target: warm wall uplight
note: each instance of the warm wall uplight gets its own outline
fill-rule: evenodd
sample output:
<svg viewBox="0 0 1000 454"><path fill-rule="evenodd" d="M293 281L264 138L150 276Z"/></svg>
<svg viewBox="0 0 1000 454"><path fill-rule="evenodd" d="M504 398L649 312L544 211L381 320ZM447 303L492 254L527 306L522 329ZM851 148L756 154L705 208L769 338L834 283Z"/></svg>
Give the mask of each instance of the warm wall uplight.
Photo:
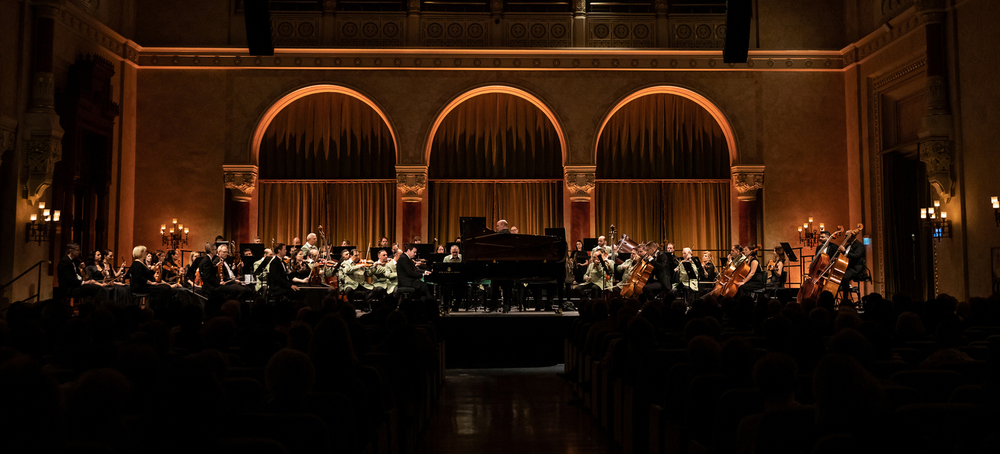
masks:
<svg viewBox="0 0 1000 454"><path fill-rule="evenodd" d="M819 230L814 229L814 218L810 216L807 218L807 222L803 223L801 227L797 227L797 232L798 230L800 244L810 247L816 247L819 243L819 233L826 229L824 223L820 223Z"/></svg>
<svg viewBox="0 0 1000 454"><path fill-rule="evenodd" d="M929 230L932 237L939 241L942 238L951 238L951 222L947 217L947 212L940 209L940 200L935 200L932 207L920 208L920 218L923 226Z"/></svg>
<svg viewBox="0 0 1000 454"><path fill-rule="evenodd" d="M60 211L46 208L46 202L38 202L38 208L41 213L33 213L29 215L30 222L26 224L26 242L35 242L40 243L50 241L55 234L58 227L54 222L60 221Z"/></svg>
<svg viewBox="0 0 1000 454"><path fill-rule="evenodd" d="M991 196L991 204L995 212L996 225L1000 227L1000 198L997 196Z"/></svg>
<svg viewBox="0 0 1000 454"><path fill-rule="evenodd" d="M168 231L168 224L161 224L161 244L167 246L171 249L175 249L188 244L188 238L189 228L184 228L183 224L179 224L177 219L174 217Z"/></svg>

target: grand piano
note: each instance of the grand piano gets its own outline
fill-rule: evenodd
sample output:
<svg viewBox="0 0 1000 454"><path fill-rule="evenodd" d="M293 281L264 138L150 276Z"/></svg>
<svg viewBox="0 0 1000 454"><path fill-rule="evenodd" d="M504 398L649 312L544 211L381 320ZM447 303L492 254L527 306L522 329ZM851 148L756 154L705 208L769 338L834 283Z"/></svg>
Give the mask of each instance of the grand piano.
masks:
<svg viewBox="0 0 1000 454"><path fill-rule="evenodd" d="M425 277L426 282L446 285L463 284L486 280L500 280L527 283L540 283L553 282L557 285L563 285L566 275L565 260L567 252L567 244L564 238L553 235L536 235L497 233L486 226L485 218L475 218L463 217L461 221L462 228L461 247L463 262L455 263L433 262L429 264L432 273Z"/></svg>

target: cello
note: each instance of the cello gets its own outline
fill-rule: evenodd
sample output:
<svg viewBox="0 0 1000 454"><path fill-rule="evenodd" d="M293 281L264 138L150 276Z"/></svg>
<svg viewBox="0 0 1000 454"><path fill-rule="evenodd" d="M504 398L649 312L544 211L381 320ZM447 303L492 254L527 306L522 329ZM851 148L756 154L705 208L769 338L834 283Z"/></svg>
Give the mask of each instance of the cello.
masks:
<svg viewBox="0 0 1000 454"><path fill-rule="evenodd" d="M653 270L653 253L656 250L649 250L652 245L644 244L645 253L639 257L638 262L630 268L628 281L624 283L620 292L621 296L626 298L638 295L640 295ZM623 236L622 244L627 246L629 252L640 247L633 242L629 241L627 236ZM619 246L620 253L623 246Z"/></svg>
<svg viewBox="0 0 1000 454"><path fill-rule="evenodd" d="M741 253L740 257L731 261L728 267L720 273L716 280L713 290L708 293L708 295L715 295L721 298L726 297L735 297L739 290L739 283L746 279L752 267L747 255ZM759 251L758 247L751 252Z"/></svg>
<svg viewBox="0 0 1000 454"><path fill-rule="evenodd" d="M845 273L849 264L849 260L842 254L838 250L828 267L827 277L821 291L829 291L833 294L836 295L840 288ZM857 237L863 229L863 224L859 223L856 229L848 231L842 244L848 246L852 245L855 241Z"/></svg>
<svg viewBox="0 0 1000 454"><path fill-rule="evenodd" d="M826 273L831 259L826 252L827 247L831 241L844 231L842 226L838 226L838 230L832 233L822 246L817 249L817 253L810 265L808 276L801 285L798 293L796 299L800 305L805 299L814 297L820 293L825 285Z"/></svg>

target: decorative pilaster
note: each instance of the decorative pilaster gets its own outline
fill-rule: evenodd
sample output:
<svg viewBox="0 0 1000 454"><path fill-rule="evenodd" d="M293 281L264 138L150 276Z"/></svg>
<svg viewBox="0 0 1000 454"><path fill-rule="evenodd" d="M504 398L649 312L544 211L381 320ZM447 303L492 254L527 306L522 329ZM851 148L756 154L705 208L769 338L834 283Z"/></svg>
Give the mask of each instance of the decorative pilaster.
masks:
<svg viewBox="0 0 1000 454"><path fill-rule="evenodd" d="M596 166L565 166L565 183L569 193L570 200L573 202L591 202L596 183Z"/></svg>
<svg viewBox="0 0 1000 454"><path fill-rule="evenodd" d="M940 138L936 140L932 138L931 140L926 140L919 143L919 154L920 160L926 164L928 180L938 193L947 199L953 195L954 185L954 180L952 179L953 157L953 146L952 141Z"/></svg>
<svg viewBox="0 0 1000 454"><path fill-rule="evenodd" d="M223 165L223 179L225 188L231 190L232 200L238 202L250 202L257 183L258 171L258 167L255 165L239 164L241 165Z"/></svg>
<svg viewBox="0 0 1000 454"><path fill-rule="evenodd" d="M733 185L737 192L739 201L749 202L757 200L757 190L762 189L764 182L764 166L734 166L731 168Z"/></svg>
<svg viewBox="0 0 1000 454"><path fill-rule="evenodd" d="M402 193L402 202L421 202L423 199L423 194L426 188L427 180L427 166L396 166L397 178L397 189Z"/></svg>

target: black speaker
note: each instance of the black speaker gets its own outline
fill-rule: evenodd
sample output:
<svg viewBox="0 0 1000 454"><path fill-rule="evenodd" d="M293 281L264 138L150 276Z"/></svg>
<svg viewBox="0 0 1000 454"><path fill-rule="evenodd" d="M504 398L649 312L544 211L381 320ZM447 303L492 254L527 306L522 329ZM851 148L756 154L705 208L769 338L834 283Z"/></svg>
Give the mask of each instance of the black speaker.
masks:
<svg viewBox="0 0 1000 454"><path fill-rule="evenodd" d="M725 63L746 63L748 58L750 27L750 21L752 14L752 9L751 0L728 0L726 11L726 34L723 53L723 59Z"/></svg>
<svg viewBox="0 0 1000 454"><path fill-rule="evenodd" d="M268 0L244 0L244 8L247 42L250 55L256 55L269 56L274 55L274 50L273 37L269 6Z"/></svg>

